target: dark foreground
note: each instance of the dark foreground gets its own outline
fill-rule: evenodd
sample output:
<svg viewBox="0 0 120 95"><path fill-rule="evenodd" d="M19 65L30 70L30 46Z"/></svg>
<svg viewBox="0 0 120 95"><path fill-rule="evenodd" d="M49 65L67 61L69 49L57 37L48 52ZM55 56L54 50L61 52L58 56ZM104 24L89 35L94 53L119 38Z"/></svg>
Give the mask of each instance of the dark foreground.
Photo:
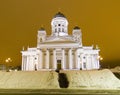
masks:
<svg viewBox="0 0 120 95"><path fill-rule="evenodd" d="M36 90L30 89L0 89L0 95L120 95L120 89L118 90L109 90L111 89L107 90L101 90L95 89L97 90L93 89L95 90L91 89L34 89Z"/></svg>

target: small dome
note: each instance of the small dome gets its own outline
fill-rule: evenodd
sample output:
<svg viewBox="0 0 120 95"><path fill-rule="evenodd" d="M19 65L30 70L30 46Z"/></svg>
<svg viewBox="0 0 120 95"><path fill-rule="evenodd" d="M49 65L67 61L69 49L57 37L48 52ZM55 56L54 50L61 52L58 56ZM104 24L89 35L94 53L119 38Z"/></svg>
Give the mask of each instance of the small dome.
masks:
<svg viewBox="0 0 120 95"><path fill-rule="evenodd" d="M81 28L77 26L76 26L75 25L74 30L77 30Z"/></svg>
<svg viewBox="0 0 120 95"><path fill-rule="evenodd" d="M62 17L66 18L63 13L59 12L55 14L54 18L58 17Z"/></svg>
<svg viewBox="0 0 120 95"><path fill-rule="evenodd" d="M44 31L45 30L42 26L39 30L40 31Z"/></svg>

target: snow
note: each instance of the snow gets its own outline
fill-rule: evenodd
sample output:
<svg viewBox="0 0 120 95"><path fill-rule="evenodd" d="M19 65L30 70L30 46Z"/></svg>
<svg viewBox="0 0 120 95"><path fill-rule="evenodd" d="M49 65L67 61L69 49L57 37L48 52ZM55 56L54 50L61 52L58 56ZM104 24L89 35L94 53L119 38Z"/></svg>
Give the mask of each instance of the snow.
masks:
<svg viewBox="0 0 120 95"><path fill-rule="evenodd" d="M0 88L4 88L8 89L9 88L22 89L26 88L27 89L38 89L51 88L55 88L53 89L59 88L59 84L57 80L58 78L58 74L56 72L42 71L36 71L38 72L32 71L25 71L9 72L2 72L1 70L0 75Z"/></svg>
<svg viewBox="0 0 120 95"><path fill-rule="evenodd" d="M0 88L2 89L6 88L4 89L60 89L59 84L59 80L58 82L59 77L58 73L57 73L54 71L16 71L8 72L0 71ZM118 89L116 88L120 89L120 80L116 78L110 70L106 69L102 70L92 70L88 71L84 70L65 70L61 70L60 73L62 73L66 74L67 79L69 84L68 87L68 89L75 88L75 89L86 88L100 88L102 89L107 88L114 89L112 88Z"/></svg>
<svg viewBox="0 0 120 95"><path fill-rule="evenodd" d="M70 71L61 71L61 73L65 73L68 79L69 83L69 88L87 88L85 87L90 88L109 88L111 89L116 88L120 88L120 80L116 78L110 70L106 69L102 70L98 70L84 71L76 71L78 70Z"/></svg>
<svg viewBox="0 0 120 95"><path fill-rule="evenodd" d="M111 69L112 72L115 72L118 73L116 72L120 73L120 66L116 66L116 67Z"/></svg>

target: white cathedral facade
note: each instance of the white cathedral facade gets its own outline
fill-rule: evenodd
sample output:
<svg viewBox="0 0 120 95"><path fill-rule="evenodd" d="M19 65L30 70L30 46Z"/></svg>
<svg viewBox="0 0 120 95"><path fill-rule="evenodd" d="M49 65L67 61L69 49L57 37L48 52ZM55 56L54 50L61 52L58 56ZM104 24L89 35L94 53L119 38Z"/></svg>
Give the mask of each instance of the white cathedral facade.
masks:
<svg viewBox="0 0 120 95"><path fill-rule="evenodd" d="M47 35L47 34L44 28L40 28L42 29L38 30L37 41L37 47L33 48L29 48L26 50L21 51L22 55L22 69L23 71L46 70L87 70L98 69L100 68L99 59L99 49L94 49L93 46L83 46L82 43L82 36L81 29L77 26L73 28L72 35L69 35L68 32L68 22L65 16L60 12L58 12L53 18L51 22L51 26L52 30L51 31L51 35Z"/></svg>

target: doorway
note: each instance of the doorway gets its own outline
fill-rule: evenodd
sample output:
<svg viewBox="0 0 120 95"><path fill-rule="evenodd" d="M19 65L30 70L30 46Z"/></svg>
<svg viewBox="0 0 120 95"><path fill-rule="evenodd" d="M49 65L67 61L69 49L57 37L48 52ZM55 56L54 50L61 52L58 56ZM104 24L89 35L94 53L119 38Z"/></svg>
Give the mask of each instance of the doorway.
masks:
<svg viewBox="0 0 120 95"><path fill-rule="evenodd" d="M61 69L61 60L57 60L57 70L56 71L62 70Z"/></svg>

